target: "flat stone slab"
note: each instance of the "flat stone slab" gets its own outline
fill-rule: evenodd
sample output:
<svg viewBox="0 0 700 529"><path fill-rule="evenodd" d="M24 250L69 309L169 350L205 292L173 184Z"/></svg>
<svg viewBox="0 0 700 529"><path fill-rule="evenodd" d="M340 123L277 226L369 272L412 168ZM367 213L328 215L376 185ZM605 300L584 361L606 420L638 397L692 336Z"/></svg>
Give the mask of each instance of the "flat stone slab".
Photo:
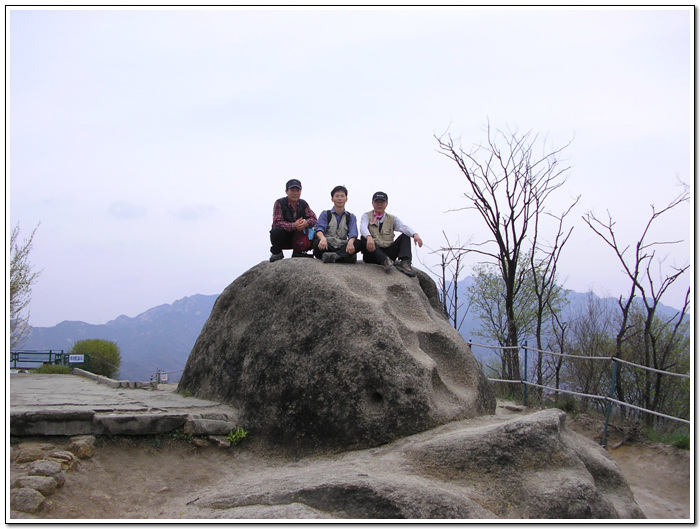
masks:
<svg viewBox="0 0 700 529"><path fill-rule="evenodd" d="M183 428L196 435L225 435L237 426L239 415L238 410L218 402L190 397L175 393L176 385L158 385L157 389L149 385L129 388L103 383L96 378L89 378L73 375L30 374L19 373L10 375L10 434L17 436L56 435L68 436L85 434L100 435L145 435L168 432Z"/></svg>

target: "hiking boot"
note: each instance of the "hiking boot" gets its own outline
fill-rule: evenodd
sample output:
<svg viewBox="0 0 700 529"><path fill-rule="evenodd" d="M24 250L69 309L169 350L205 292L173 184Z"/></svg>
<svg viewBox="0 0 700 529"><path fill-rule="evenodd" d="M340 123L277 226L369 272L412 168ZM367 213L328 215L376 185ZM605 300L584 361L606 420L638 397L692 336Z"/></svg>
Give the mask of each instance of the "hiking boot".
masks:
<svg viewBox="0 0 700 529"><path fill-rule="evenodd" d="M272 254L269 259L270 262L274 262L280 260L284 258L284 254L281 252L277 254Z"/></svg>
<svg viewBox="0 0 700 529"><path fill-rule="evenodd" d="M333 263L335 262L337 258L337 254L333 252L325 252L322 256L322 262L325 263Z"/></svg>
<svg viewBox="0 0 700 529"><path fill-rule="evenodd" d="M417 274L411 265L411 259L402 259L404 260L399 260L396 266L399 270L405 274L410 277L416 277Z"/></svg>
<svg viewBox="0 0 700 529"><path fill-rule="evenodd" d="M295 251L292 252L292 258L302 257L311 258L314 256L307 253L295 250Z"/></svg>
<svg viewBox="0 0 700 529"><path fill-rule="evenodd" d="M384 268L385 272L389 273L393 269L394 265L390 258L387 257L382 264Z"/></svg>

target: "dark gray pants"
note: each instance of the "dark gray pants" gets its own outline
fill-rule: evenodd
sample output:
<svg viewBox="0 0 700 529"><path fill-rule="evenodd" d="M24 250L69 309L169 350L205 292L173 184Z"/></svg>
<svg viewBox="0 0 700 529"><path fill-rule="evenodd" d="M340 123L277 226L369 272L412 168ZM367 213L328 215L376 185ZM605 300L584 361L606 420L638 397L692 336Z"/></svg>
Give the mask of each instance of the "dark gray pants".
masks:
<svg viewBox="0 0 700 529"><path fill-rule="evenodd" d="M357 255L361 251L362 245L360 241L356 239L354 240L355 253L349 255L346 250L347 244L343 244L341 248L336 248L328 244L327 250L320 250L318 247L321 239L315 238L313 242L313 253L316 258L321 259L324 253L329 252L333 252L337 254L336 262L356 263L357 259Z"/></svg>

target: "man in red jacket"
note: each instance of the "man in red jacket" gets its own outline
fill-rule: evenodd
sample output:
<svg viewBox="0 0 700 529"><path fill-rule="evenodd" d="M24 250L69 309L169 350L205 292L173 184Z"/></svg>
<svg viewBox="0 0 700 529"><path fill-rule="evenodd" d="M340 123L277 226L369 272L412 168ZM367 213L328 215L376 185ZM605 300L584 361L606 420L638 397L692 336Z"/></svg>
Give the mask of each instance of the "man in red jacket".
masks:
<svg viewBox="0 0 700 529"><path fill-rule="evenodd" d="M296 179L291 179L286 184L286 196L276 200L273 209L273 221L270 233L271 247L270 263L284 258L282 249L293 249L293 237L295 232L309 232L315 226L317 219L307 202L300 198L302 189L300 181ZM299 250L293 250L292 257L313 257L311 255ZM313 234L308 240L312 240Z"/></svg>

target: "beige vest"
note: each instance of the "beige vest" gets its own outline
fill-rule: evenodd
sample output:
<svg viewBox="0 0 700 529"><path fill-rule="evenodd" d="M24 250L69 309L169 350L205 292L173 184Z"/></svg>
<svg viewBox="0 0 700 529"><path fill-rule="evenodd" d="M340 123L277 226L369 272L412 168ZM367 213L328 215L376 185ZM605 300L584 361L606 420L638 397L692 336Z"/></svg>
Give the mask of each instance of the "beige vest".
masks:
<svg viewBox="0 0 700 529"><path fill-rule="evenodd" d="M394 241L394 216L389 214L385 213L381 231L379 229L378 225L373 221L374 215L374 210L367 213L370 220L368 228L374 240L376 245L382 248L388 248Z"/></svg>
<svg viewBox="0 0 700 529"><path fill-rule="evenodd" d="M340 222L336 223L336 217L332 209L328 219L328 221L325 235L330 246L338 249L347 244L349 228L348 223L348 215L345 211L340 217Z"/></svg>

